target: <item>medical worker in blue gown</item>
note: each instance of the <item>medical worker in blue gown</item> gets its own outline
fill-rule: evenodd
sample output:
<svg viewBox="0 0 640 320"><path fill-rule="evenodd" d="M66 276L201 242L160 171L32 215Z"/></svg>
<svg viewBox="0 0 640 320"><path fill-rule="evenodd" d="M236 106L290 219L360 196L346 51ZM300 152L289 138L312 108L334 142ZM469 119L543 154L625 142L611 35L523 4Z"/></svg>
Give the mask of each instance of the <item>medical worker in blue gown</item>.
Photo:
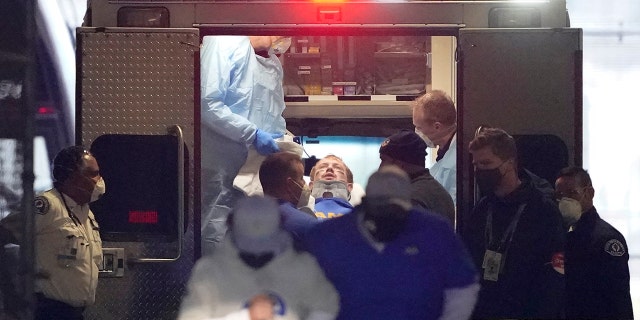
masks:
<svg viewBox="0 0 640 320"><path fill-rule="evenodd" d="M436 163L429 168L430 173L450 194L455 205L456 203L457 182L456 171L457 173L456 156L457 114L456 108L453 101L449 95L443 91L439 90L433 90L419 97L414 101L412 114L415 131L425 142L429 148L437 148L437 152Z"/></svg>
<svg viewBox="0 0 640 320"><path fill-rule="evenodd" d="M249 148L254 148L260 155L267 155L279 151L275 140L284 134L286 127L282 113L285 107L282 84L283 74L282 66L276 54L286 52L290 38L267 36L204 36L201 51L201 112L202 224L201 229L203 254L211 253L222 240L226 231L226 220L228 213L243 193L233 188L233 181L246 160Z"/></svg>

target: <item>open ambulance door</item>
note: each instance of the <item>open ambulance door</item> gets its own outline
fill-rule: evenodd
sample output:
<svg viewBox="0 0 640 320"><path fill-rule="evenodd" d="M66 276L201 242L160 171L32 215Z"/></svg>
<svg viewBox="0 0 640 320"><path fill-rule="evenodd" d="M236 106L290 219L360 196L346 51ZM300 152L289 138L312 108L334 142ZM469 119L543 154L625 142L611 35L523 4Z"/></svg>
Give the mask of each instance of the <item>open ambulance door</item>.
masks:
<svg viewBox="0 0 640 320"><path fill-rule="evenodd" d="M457 65L457 97L459 130L457 142L458 180L458 230L462 230L462 225L477 199L475 189L472 159L468 151L469 143L480 126L500 127L515 137L517 141L520 165L548 180L552 185L558 170L567 165L582 165L582 34L580 29L562 28L558 29L461 29L458 37Z"/></svg>

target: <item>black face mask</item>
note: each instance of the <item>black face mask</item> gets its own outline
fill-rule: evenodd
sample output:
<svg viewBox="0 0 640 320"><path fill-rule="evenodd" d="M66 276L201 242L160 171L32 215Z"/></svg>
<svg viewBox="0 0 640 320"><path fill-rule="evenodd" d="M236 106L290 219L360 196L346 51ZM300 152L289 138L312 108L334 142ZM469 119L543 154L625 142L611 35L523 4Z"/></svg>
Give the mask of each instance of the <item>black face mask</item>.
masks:
<svg viewBox="0 0 640 320"><path fill-rule="evenodd" d="M364 203L364 223L366 228L376 241L387 242L395 239L404 229L408 215L408 211L401 207L400 205L391 203L381 204Z"/></svg>
<svg viewBox="0 0 640 320"><path fill-rule="evenodd" d="M475 172L476 181L480 190L480 192L484 195L494 192L501 180L503 175L501 173L499 167L492 169L476 169Z"/></svg>
<svg viewBox="0 0 640 320"><path fill-rule="evenodd" d="M246 264L255 269L258 269L262 267L272 260L274 256L273 252L258 254L254 254L246 252L240 252L239 255L240 257Z"/></svg>

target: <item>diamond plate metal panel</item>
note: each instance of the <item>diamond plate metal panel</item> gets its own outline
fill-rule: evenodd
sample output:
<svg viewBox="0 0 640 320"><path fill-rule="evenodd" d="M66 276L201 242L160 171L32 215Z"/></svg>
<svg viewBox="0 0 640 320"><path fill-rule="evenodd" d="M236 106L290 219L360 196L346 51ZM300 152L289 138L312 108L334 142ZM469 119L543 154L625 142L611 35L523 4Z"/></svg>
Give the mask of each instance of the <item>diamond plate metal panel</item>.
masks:
<svg viewBox="0 0 640 320"><path fill-rule="evenodd" d="M177 243L164 243L151 239L141 243L105 242L102 246L124 248L126 258L124 278L100 278L95 305L85 311L86 319L175 319L189 274L194 263L194 226L193 222L194 194L194 167L195 135L194 118L199 109L194 108L195 80L199 77L195 65L195 59L199 46L198 29L140 29L118 28L107 29L81 28L78 32L78 106L79 112L77 129L83 145L89 146L99 136L105 134L167 134L167 128L176 124L182 127L186 146L190 155L189 164L189 222L184 239L182 257L175 262L167 263L132 263L133 258L152 257L171 257L177 250Z"/></svg>

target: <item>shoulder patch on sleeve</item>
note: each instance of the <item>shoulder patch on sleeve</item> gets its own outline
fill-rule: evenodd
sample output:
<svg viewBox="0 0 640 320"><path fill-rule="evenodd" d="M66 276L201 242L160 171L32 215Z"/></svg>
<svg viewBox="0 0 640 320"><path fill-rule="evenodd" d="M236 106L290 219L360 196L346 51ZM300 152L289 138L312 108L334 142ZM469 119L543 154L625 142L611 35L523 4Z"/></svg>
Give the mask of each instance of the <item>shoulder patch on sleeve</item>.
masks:
<svg viewBox="0 0 640 320"><path fill-rule="evenodd" d="M34 199L34 204L36 211L36 213L42 215L46 214L49 210L50 208L50 204L48 200L48 199L43 196L39 196Z"/></svg>
<svg viewBox="0 0 640 320"><path fill-rule="evenodd" d="M607 241L604 247L604 251L610 255L613 256L617 257L622 256L626 253L626 250L623 244L619 240L615 239L610 239L612 240Z"/></svg>

